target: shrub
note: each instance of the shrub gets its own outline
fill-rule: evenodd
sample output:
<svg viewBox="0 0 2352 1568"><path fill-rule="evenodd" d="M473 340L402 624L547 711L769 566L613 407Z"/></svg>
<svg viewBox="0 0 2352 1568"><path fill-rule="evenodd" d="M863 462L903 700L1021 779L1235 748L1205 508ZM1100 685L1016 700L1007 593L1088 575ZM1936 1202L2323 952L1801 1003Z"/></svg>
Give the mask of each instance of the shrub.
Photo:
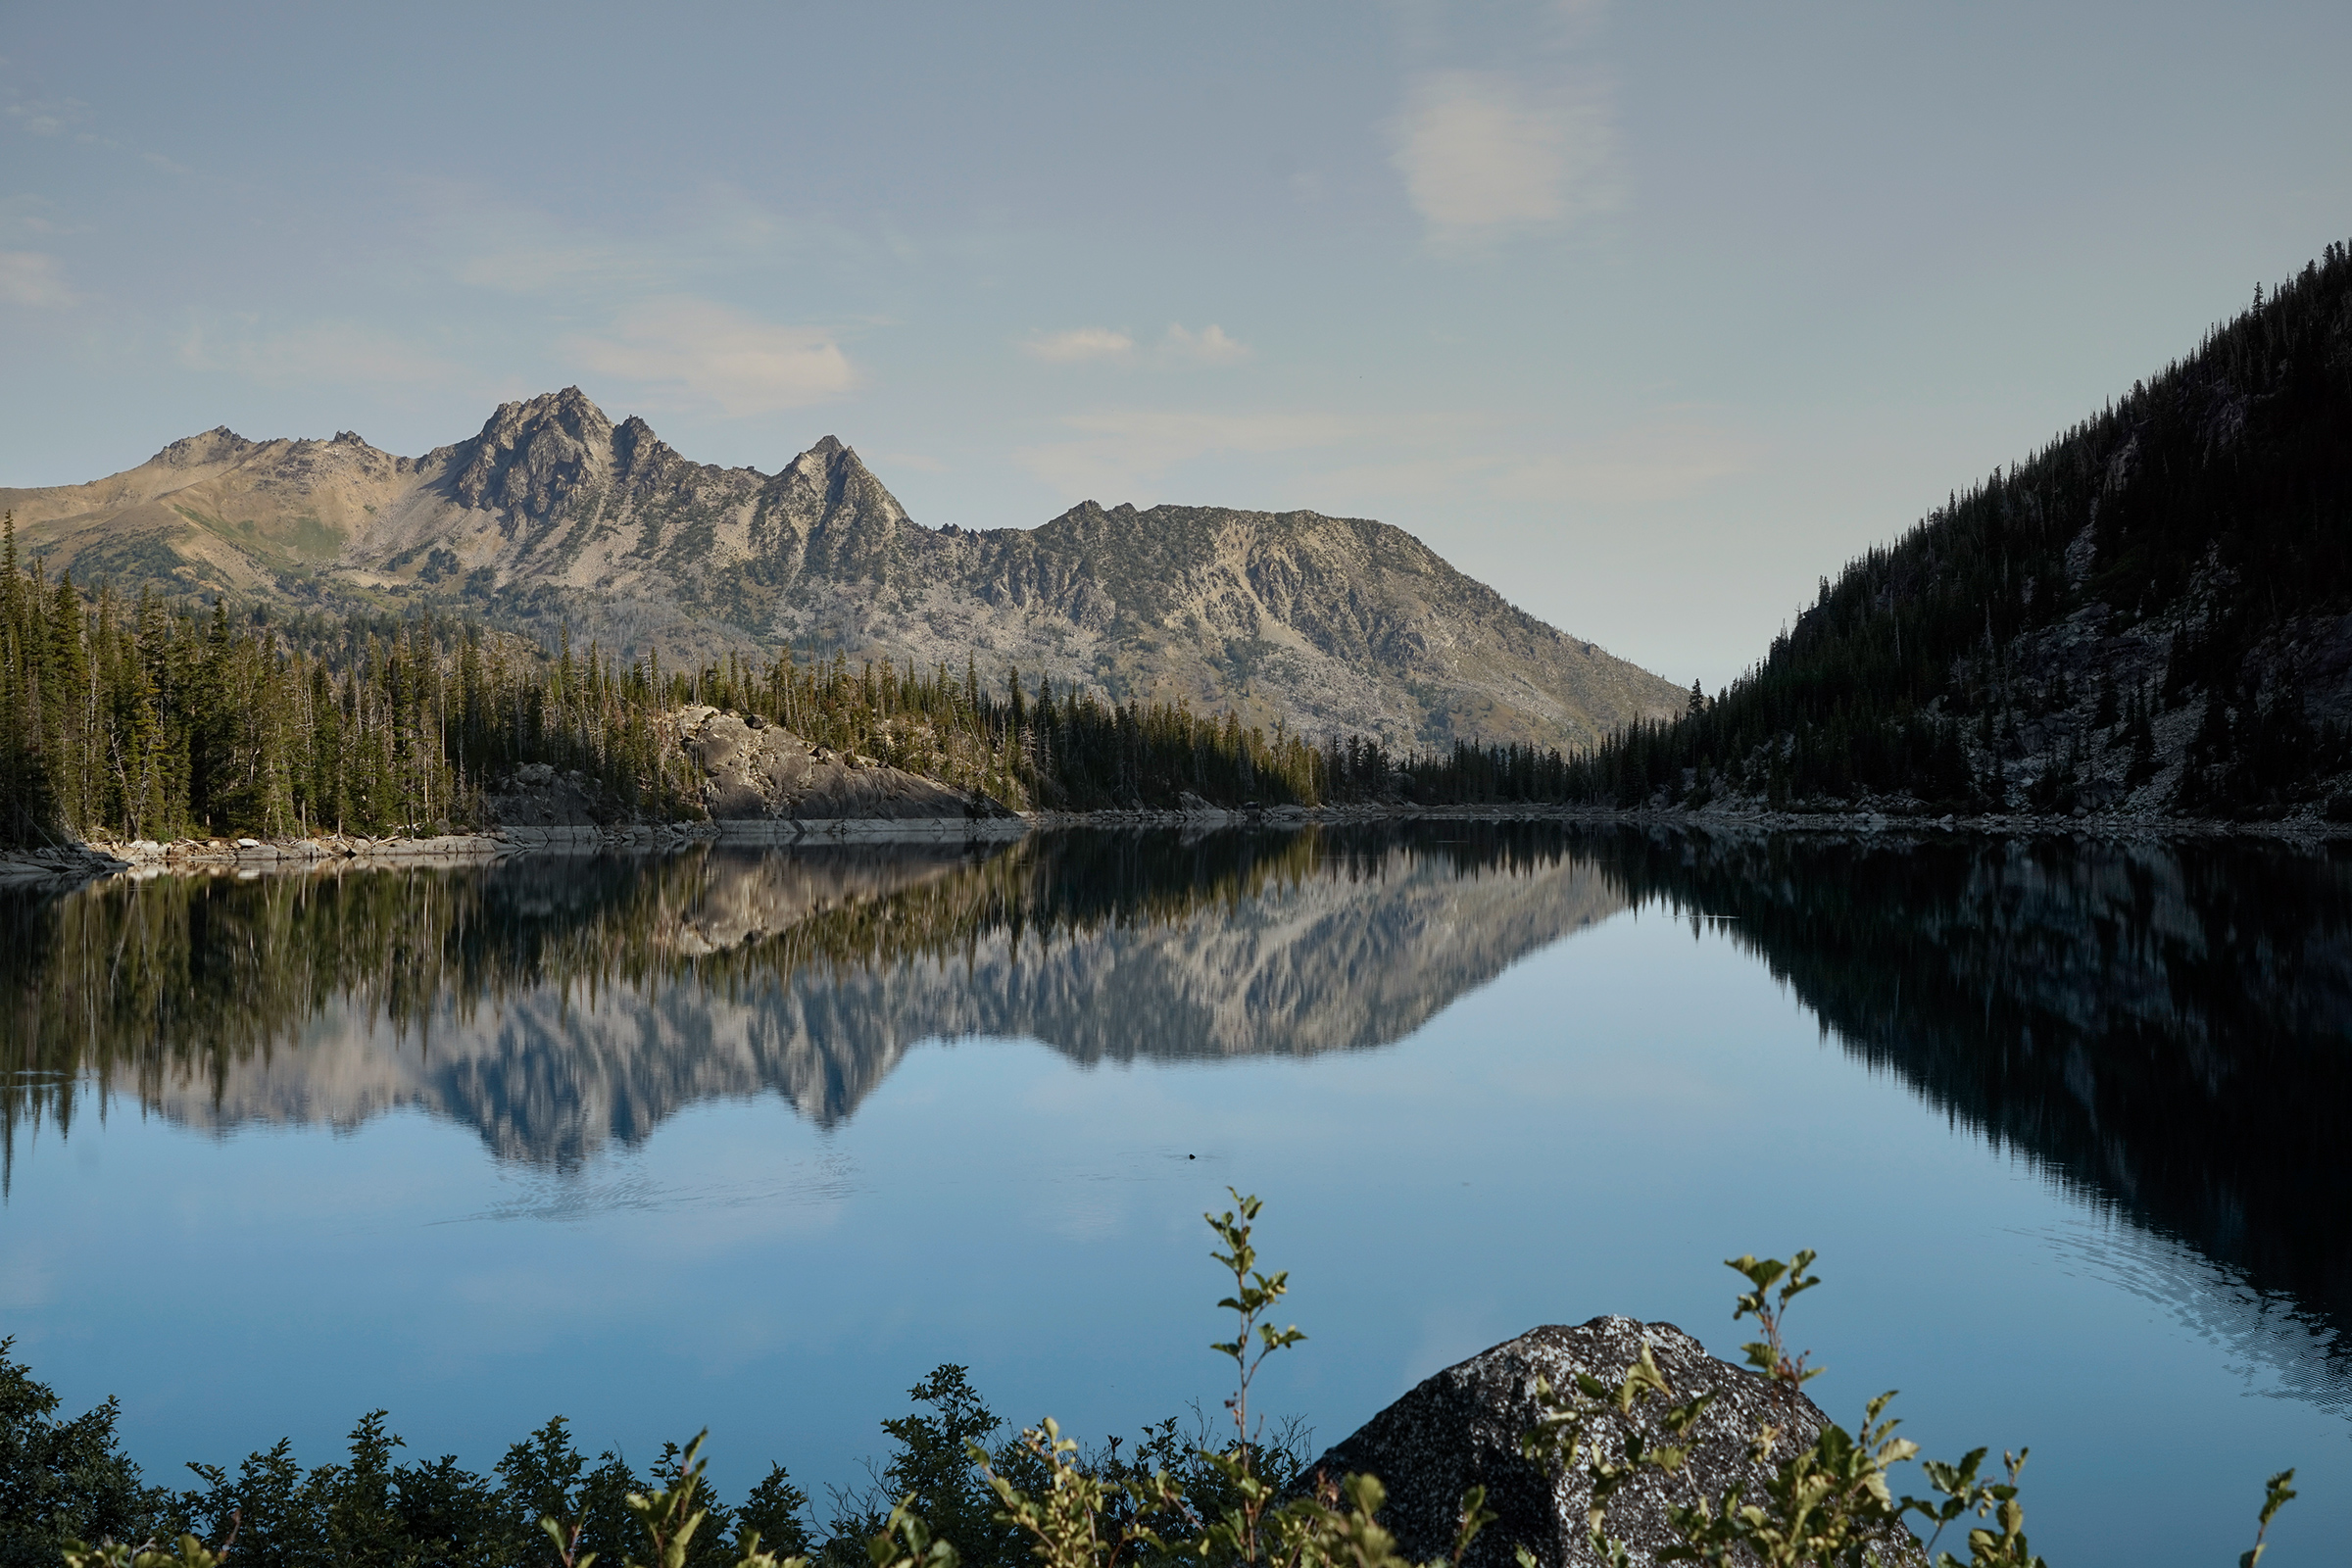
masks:
<svg viewBox="0 0 2352 1568"><path fill-rule="evenodd" d="M651 1482L639 1482L613 1453L587 1472L560 1417L509 1451L495 1490L453 1464L396 1467L380 1410L353 1431L350 1464L301 1472L284 1444L248 1458L234 1483L219 1467L193 1466L209 1489L172 1497L146 1489L114 1445L112 1400L75 1423L51 1423L57 1399L0 1352L0 1568L61 1550L66 1568L203 1568L321 1561L489 1568L551 1550L557 1568L811 1568L811 1564L881 1568L1166 1568L1179 1558L1210 1568L1454 1568L1494 1515L1476 1486L1461 1498L1450 1558L1413 1565L1378 1518L1387 1491L1375 1475L1305 1476L1297 1426L1269 1437L1250 1396L1264 1359L1306 1337L1269 1317L1287 1293L1287 1274L1260 1270L1252 1233L1262 1202L1235 1192L1235 1208L1206 1216L1234 1289L1218 1305L1236 1315L1235 1338L1212 1347L1235 1364L1230 1437L1180 1443L1173 1419L1148 1430L1133 1455L1085 1451L1050 1419L989 1448L1002 1427L958 1366L943 1366L909 1392L932 1410L883 1423L899 1446L865 1494L837 1494L833 1538L812 1553L804 1494L777 1466L737 1511L707 1498L702 1437L665 1447ZM2044 1568L2028 1544L2018 1480L2028 1452L2005 1453L1998 1479L1985 1479L1986 1448L1922 1466L1932 1496L1895 1495L1889 1477L1919 1452L1886 1414L1892 1394L1872 1399L1854 1433L1830 1422L1801 1449L1769 1425L1754 1435L1759 1458L1791 1446L1759 1495L1705 1492L1690 1477L1668 1519L1681 1540L1661 1557L1724 1568L1857 1568L1908 1553L1910 1519L1929 1525L1928 1552L1960 1524L1970 1556L1936 1555L1936 1568ZM1538 1418L1520 1451L1555 1479L1575 1467L1591 1482L1588 1545L1602 1562L1624 1568L1630 1549L1608 1532L1608 1499L1640 1476L1682 1472L1689 1435L1712 1394L1680 1399L1645 1347L1615 1387L1583 1373L1568 1391L1538 1382ZM1819 1284L1810 1250L1788 1259L1731 1259L1745 1284L1734 1320L1756 1319L1762 1337L1743 1347L1750 1367L1793 1396L1819 1371L1788 1353L1782 1321L1793 1298ZM1602 1415L1655 1402L1666 1443L1629 1429L1613 1448L1597 1435ZM2276 1512L2293 1496L2291 1469L2270 1478L2244 1568L2255 1568Z"/></svg>

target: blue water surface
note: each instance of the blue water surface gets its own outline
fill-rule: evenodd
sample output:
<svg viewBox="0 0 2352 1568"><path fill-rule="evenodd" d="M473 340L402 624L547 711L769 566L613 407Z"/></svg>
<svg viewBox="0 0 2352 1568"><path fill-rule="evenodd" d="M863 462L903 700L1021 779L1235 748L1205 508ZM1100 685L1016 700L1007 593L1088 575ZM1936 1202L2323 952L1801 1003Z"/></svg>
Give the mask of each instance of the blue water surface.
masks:
<svg viewBox="0 0 2352 1568"><path fill-rule="evenodd" d="M1481 862L1430 832L1347 858L1293 850L1283 875L1172 909L1118 892L1025 955L982 918L948 956L756 960L770 934L705 940L750 963L427 988L401 1012L361 983L323 986L274 1041L234 1061L86 1062L63 1131L54 1102L18 1105L0 1231L0 1333L74 1411L117 1395L126 1446L158 1481L289 1438L307 1462L330 1460L361 1412L386 1406L412 1456L451 1453L480 1469L551 1414L637 1460L708 1425L721 1491L737 1492L778 1459L806 1486L858 1485L911 1385L937 1363L960 1362L999 1414L1101 1437L1176 1412L1221 1418L1221 1288L1201 1217L1236 1188L1266 1200L1259 1239L1308 1341L1269 1362L1256 1402L1335 1443L1424 1376L1534 1326L1616 1312L1674 1322L1738 1360L1729 1255L1816 1248L1826 1285L1793 1308L1790 1333L1829 1369L1810 1392L1841 1421L1884 1389L1931 1454L2030 1445L2029 1530L2053 1563L2229 1562L2249 1543L2264 1477L2292 1464L2302 1494L2275 1527L2272 1563L2330 1561L2352 1531L2352 1398L2328 1298L2278 1287L2211 1236L2101 1186L2096 1147L2076 1164L2003 1137L1826 1021L1788 975L1838 958L1838 919L1797 959L1674 888L1584 859L1571 833L1532 863ZM786 1009L807 1039L854 1029L860 1006L908 1030L811 1091L708 1066ZM619 1065L586 1110L521 1050L489 1051L500 1030ZM612 1085L690 1058L705 1064L656 1096ZM2090 845L2047 875L2129 878ZM931 968L914 1001L881 995L893 963ZM886 886L827 906L906 900ZM1158 1043L1121 1060L1123 1030ZM1415 969L1446 942L1468 956ZM1836 858L1788 874L1835 880Z"/></svg>

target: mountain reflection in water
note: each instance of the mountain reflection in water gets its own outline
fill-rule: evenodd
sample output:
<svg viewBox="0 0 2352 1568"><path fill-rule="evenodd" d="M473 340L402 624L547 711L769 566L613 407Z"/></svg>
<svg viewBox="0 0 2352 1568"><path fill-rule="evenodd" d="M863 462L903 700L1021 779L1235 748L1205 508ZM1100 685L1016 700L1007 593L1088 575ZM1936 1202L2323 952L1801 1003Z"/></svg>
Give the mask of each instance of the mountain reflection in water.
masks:
<svg viewBox="0 0 2352 1568"><path fill-rule="evenodd" d="M162 878L98 886L54 901L9 906L0 971L17 1002L5 1137L46 1115L67 1128L90 1092L131 1091L145 1107L193 1126L305 1121L350 1127L382 1110L413 1104L474 1127L502 1157L573 1166L610 1139L630 1145L696 1101L774 1091L822 1126L851 1116L912 1044L941 1037L1033 1036L1080 1062L1317 1053L1390 1044L1527 953L1617 912L1623 899L1555 833L1498 824L1445 847L1391 833L1051 834L1004 848L872 847L760 852L706 848L668 858L522 859L484 867L237 880Z"/></svg>
<svg viewBox="0 0 2352 1568"><path fill-rule="evenodd" d="M21 1133L49 1120L64 1130L109 1093L191 1126L357 1122L412 1104L474 1128L500 1157L566 1170L704 1099L774 1092L822 1126L851 1117L916 1042L981 1035L1036 1038L1080 1063L1346 1051L1393 1043L1524 956L1637 905L1713 920L1787 982L1843 1047L2136 1231L2052 1244L2282 1369L2288 1392L2336 1404L2352 1329L2352 1262L2341 1243L2352 1181L2342 1138L2352 1100L2352 856L2333 846L1746 836L1525 823L1444 823L1272 832L1041 834L1004 849L702 850L666 858L526 859L476 868L107 883L60 897L0 899L0 1020L8 1030L0 1135L13 1163Z"/></svg>

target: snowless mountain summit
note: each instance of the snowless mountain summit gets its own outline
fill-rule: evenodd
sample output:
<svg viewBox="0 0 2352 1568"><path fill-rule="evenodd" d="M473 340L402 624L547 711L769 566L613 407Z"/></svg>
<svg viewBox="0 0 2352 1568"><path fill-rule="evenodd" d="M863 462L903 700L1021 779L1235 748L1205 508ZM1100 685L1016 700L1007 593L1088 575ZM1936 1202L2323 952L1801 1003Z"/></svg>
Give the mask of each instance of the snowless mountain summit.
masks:
<svg viewBox="0 0 2352 1568"><path fill-rule="evenodd" d="M223 427L175 441L140 466L85 485L0 491L25 545L86 584L101 577L295 607L432 607L550 641L566 625L574 641L681 662L790 647L961 667L1091 686L1117 700L1182 699L1313 734L1364 733L1394 744L1442 745L1458 738L1579 748L1632 719L1674 712L1683 699L1676 686L1515 609L1404 532L1377 521L1211 508L1080 505L1032 530L918 526L851 448L829 435L773 473L692 463L634 416L616 424L576 387L502 405L474 436L412 459L383 453L347 430L328 440L249 440Z"/></svg>

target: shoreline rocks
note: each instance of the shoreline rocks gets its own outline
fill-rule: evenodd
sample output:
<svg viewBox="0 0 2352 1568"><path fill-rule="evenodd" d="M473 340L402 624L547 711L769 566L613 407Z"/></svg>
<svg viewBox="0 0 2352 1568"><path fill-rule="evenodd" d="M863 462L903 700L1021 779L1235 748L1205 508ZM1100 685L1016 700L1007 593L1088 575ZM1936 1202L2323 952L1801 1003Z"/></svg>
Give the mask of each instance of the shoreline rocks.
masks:
<svg viewBox="0 0 2352 1568"><path fill-rule="evenodd" d="M422 836L315 835L292 839L219 838L163 842L101 840L0 853L0 889L73 884L118 873L234 872L374 864L460 864L517 855L661 851L700 842L764 844L1007 841L1037 829L1286 827L1379 822L1532 821L1682 828L1736 835L1793 833L1865 837L1890 845L1948 835L2140 842L2238 837L2313 844L2352 836L2352 825L2306 817L2241 822L2132 815L1932 817L1866 812L1825 813L1711 808L1609 808L1533 805L1431 807L1398 804L1222 808L1203 804L1181 809L1011 812L996 803L923 779L930 791L909 791L902 781L918 777L877 765L841 766L841 772L891 775L845 785L826 779L794 800L818 808L806 815L746 814L696 821L503 820L477 831ZM562 817L564 811L514 812L514 816Z"/></svg>

